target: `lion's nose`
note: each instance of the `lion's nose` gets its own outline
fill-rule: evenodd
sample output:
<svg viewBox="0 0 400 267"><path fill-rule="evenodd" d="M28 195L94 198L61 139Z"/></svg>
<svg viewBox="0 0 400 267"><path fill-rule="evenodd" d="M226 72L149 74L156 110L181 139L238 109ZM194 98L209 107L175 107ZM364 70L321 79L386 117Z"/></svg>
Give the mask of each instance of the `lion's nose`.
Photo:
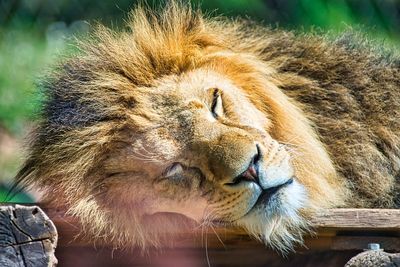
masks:
<svg viewBox="0 0 400 267"><path fill-rule="evenodd" d="M256 147L257 148L256 152L251 159L249 165L245 171L233 179L232 182L226 183L226 185L234 185L238 184L242 182L254 182L258 184L259 184L259 176L258 171L259 167L258 164L260 160L261 156L261 152L260 148L257 144Z"/></svg>

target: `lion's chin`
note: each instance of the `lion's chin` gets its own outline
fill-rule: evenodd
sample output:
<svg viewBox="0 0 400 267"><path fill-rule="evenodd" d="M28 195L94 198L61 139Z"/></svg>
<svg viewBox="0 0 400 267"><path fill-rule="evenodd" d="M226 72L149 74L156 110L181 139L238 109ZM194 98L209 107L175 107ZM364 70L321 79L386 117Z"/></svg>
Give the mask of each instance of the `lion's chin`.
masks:
<svg viewBox="0 0 400 267"><path fill-rule="evenodd" d="M307 195L304 186L295 181L282 188L274 194L269 197L267 201L258 202L243 217L233 222L220 223L223 221L212 222L215 226L220 224L226 226L230 225L239 226L245 229L249 234L262 241L267 245L283 253L293 250L295 244L302 242L302 236L304 232L308 230L308 225L300 213L301 209L306 208ZM182 205L178 208L170 209L170 205L158 206L158 210L153 213L144 216L144 222L147 229L151 229L152 232L165 238L170 241L184 233L195 232L202 220L198 218L200 216L193 216L193 208L189 209L187 205ZM200 208L203 212L204 207Z"/></svg>
<svg viewBox="0 0 400 267"><path fill-rule="evenodd" d="M262 203L258 203L243 217L235 223L242 227L251 235L261 240L267 245L283 253L286 253L292 250L294 245L302 242L302 234L307 231L309 227L306 221L300 213L300 209L305 208L307 198L306 191L303 186L294 180L293 183L282 189L269 198L268 202Z"/></svg>

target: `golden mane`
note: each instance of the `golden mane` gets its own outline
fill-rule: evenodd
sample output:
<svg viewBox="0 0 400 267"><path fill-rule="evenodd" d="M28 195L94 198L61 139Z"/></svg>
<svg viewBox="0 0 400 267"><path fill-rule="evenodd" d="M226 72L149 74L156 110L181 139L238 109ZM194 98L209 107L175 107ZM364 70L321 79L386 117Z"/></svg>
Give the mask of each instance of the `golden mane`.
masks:
<svg viewBox="0 0 400 267"><path fill-rule="evenodd" d="M374 55L372 50L351 47L346 38L330 41L311 35L297 36L292 33L265 28L245 21L220 18L207 18L198 11L173 1L160 13L141 7L135 8L129 16L126 30L118 33L99 25L90 38L79 43L79 54L67 59L57 67L53 75L43 84L47 98L44 104L43 118L33 136L27 160L16 178L21 184L38 186L47 190L45 199L52 202L63 201L70 212L80 218L90 235L120 243L129 241L141 246L158 245L158 233L151 233L134 213L116 214L99 206L93 198L93 188L104 186L96 169L123 138L127 128L146 125L152 116L144 108L138 116L129 110L139 101L130 95L131 90L154 87L162 82L163 77L178 75L206 67L227 76L238 86L257 109L270 119L268 131L274 139L293 148L297 152L293 161L299 181L308 188L311 200L310 207L317 208L346 206L393 207L397 200L400 155L400 121L399 61L392 56L388 62L384 57ZM384 104L365 100L375 94L389 96L398 101L386 99ZM371 78L365 68L376 76ZM125 230L130 227L136 228L131 232ZM383 86L382 92L378 93L379 86ZM362 105L370 109L364 112ZM384 126L376 125L383 120ZM116 220L127 223L115 224Z"/></svg>

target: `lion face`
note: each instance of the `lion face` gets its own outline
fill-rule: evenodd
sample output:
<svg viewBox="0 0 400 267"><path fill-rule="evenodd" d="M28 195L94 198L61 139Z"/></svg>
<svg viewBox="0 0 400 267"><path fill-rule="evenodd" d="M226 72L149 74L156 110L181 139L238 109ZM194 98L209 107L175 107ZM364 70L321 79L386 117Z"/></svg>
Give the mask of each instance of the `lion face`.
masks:
<svg viewBox="0 0 400 267"><path fill-rule="evenodd" d="M306 198L306 189L298 182L291 160L290 149L273 138L268 132L271 122L264 113L260 112L237 85L222 74L206 69L200 69L177 76L171 76L160 80L158 86L152 88L138 89L140 96L133 97L137 100L132 112L132 118L146 121L146 123L135 123L142 126L126 132L127 140L107 158L104 164L108 195L142 208L144 214L149 215L165 212L176 212L199 221L207 220L215 223L234 224L246 227L260 237L279 220L290 218L294 222L299 219L299 211L304 205ZM127 188L134 187L133 192Z"/></svg>
<svg viewBox="0 0 400 267"><path fill-rule="evenodd" d="M37 186L45 191L45 201L65 205L69 213L79 218L85 231L94 239L103 238L115 245L128 244L144 247L159 245L165 232L182 232L182 227L193 224L185 219L194 219L203 225L212 224L236 225L245 228L249 233L280 250L290 249L295 241L300 241L308 214L316 208L339 207L346 198L346 183L336 173L336 169L302 107L281 89L281 85L300 84L302 88L312 85L312 81L294 74L279 72L276 67L281 61L270 62L263 57L269 40L265 33L235 22L204 19L201 14L173 3L159 16L137 7L128 23L129 30L119 33L99 27L92 38L80 44L81 54L65 61L44 84L46 100L43 106L43 118L34 134L28 157L15 179L22 184Z"/></svg>

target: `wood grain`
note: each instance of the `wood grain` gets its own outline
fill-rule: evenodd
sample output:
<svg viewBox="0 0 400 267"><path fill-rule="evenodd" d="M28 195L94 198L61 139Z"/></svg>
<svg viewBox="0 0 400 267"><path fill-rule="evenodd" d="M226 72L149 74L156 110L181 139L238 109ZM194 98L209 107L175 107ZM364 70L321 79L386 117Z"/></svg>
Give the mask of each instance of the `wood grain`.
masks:
<svg viewBox="0 0 400 267"><path fill-rule="evenodd" d="M314 232L305 236L305 246L298 247L296 251L320 250L331 250L338 251L366 249L369 243L380 243L382 247L390 251L400 251L400 210L394 209L329 209L316 214L310 219L314 228ZM266 246L248 236L246 232L241 229L235 228L216 228L212 229L204 229L204 233L182 233L182 237L176 245L177 247L186 248L192 248L201 247L205 234L207 236L208 247L212 249L225 248L249 248L247 247L261 248ZM56 225L60 235L60 246L69 245L84 246L90 244L90 240L86 240L80 237L76 238L80 231L79 223L75 218L65 215L62 210L44 207L46 212Z"/></svg>
<svg viewBox="0 0 400 267"><path fill-rule="evenodd" d="M329 209L314 215L312 219L312 224L319 228L329 228L345 230L371 230L375 231L386 230L400 231L400 209Z"/></svg>
<svg viewBox="0 0 400 267"><path fill-rule="evenodd" d="M13 267L17 266L22 267L42 267L55 266L57 263L54 253L57 242L57 232L55 226L40 208L35 206L7 205L0 205L0 266L5 267Z"/></svg>

